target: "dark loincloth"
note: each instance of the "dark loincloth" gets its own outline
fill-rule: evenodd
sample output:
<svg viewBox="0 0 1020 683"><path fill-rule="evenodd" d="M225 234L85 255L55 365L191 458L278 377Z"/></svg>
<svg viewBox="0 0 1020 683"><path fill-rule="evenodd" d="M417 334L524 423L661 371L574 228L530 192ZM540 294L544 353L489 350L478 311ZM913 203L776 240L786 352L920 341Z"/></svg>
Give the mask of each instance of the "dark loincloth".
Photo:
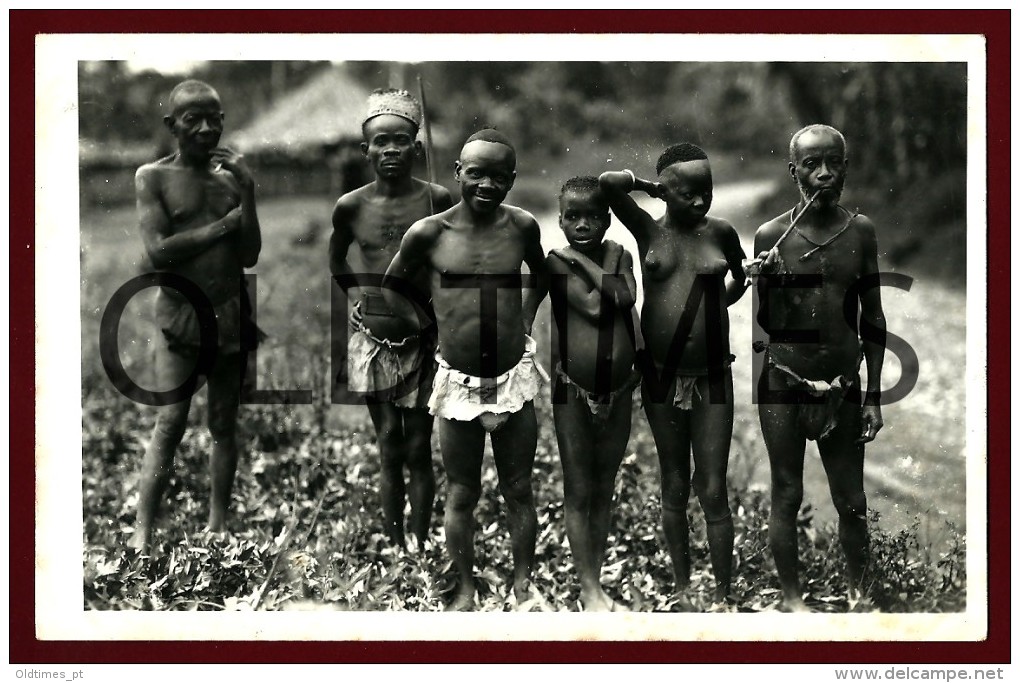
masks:
<svg viewBox="0 0 1020 683"><path fill-rule="evenodd" d="M252 318L252 309L247 290L242 287L237 294L219 303L213 302L213 310L216 320L216 348L219 354L234 354L254 350L267 336L259 329ZM202 329L199 318L191 302L175 290L162 287L156 299L156 321L171 351L183 355L197 354L200 350ZM212 330L206 330L205 334L212 334Z"/></svg>
<svg viewBox="0 0 1020 683"><path fill-rule="evenodd" d="M863 352L858 355L857 367L828 381L820 380L807 380L787 366L774 360L768 351L767 344L755 341L754 348L756 352L766 351L766 365L780 374L785 381L786 389L802 391L811 396L825 399L818 402L797 402L798 422L809 440L821 440L827 438L838 425L840 412L844 402L854 394L859 394L860 385L859 370L863 357Z"/></svg>
<svg viewBox="0 0 1020 683"><path fill-rule="evenodd" d="M601 394L589 391L574 383L562 368L561 364L557 363L555 371L558 380L575 389L577 397L586 401L591 416L600 420L608 420L612 412L614 405L619 398L633 391L640 382L640 375L635 369L624 384L619 388L608 393Z"/></svg>
<svg viewBox="0 0 1020 683"><path fill-rule="evenodd" d="M420 335L413 335L396 342L375 337L361 320L361 301L355 304L350 320L351 334L348 341L347 378L349 388L353 391L365 394L376 400L390 402L401 408L425 408L428 404L436 368L436 364L433 358L436 346L435 342ZM417 381L409 391L405 385L416 377Z"/></svg>

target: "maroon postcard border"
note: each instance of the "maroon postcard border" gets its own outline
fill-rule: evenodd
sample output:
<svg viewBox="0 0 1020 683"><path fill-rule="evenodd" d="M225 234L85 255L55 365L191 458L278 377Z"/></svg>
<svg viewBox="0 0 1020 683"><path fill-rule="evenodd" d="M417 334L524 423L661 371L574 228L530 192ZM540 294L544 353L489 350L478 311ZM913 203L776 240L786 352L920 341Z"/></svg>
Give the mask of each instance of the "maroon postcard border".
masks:
<svg viewBox="0 0 1020 683"><path fill-rule="evenodd" d="M571 10L535 11L273 11L98 11L10 10L10 309L10 420L13 425L34 425L34 429L10 430L10 663L243 663L468 662L830 663L1001 663L1010 661L1010 485L1009 398L1009 315L1010 77L1010 14L1008 10L966 10L814 11L593 11ZM988 396L988 409L989 509L999 513L988 517L989 638L978 642L535 642L463 642L333 642L139 641L40 641L35 638L34 612L35 452L35 391L34 144L34 44L36 35L56 33L179 33L259 32L264 33L588 33L981 34L987 39L988 239L987 290L989 311L1001 312L988 317Z"/></svg>

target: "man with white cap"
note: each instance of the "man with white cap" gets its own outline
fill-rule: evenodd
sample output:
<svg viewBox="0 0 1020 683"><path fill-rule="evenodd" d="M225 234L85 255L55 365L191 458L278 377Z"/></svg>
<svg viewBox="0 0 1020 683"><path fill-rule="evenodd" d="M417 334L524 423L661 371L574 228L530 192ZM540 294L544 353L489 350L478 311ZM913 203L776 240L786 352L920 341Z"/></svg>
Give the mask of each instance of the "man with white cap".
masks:
<svg viewBox="0 0 1020 683"><path fill-rule="evenodd" d="M333 232L329 249L331 275L341 277L344 293L353 304L347 350L348 358L337 379L346 379L347 390L364 397L377 434L380 457L380 489L386 533L394 545L405 546L404 511L406 498L410 499L411 510L408 531L421 545L428 536L435 491L431 454L432 417L426 409L434 371L434 328L426 332L408 321L416 317L397 310L382 297L379 285L409 226L420 219L452 207L451 195L444 187L412 177L413 165L423 148L416 137L422 122L422 107L406 90L375 90L368 99L368 110L362 125L364 140L360 147L376 173L376 180L339 198L332 213ZM427 300L428 284L411 280L410 284ZM406 486L403 471L406 465L411 476ZM355 241L360 249L347 253ZM357 276L360 286L348 286Z"/></svg>

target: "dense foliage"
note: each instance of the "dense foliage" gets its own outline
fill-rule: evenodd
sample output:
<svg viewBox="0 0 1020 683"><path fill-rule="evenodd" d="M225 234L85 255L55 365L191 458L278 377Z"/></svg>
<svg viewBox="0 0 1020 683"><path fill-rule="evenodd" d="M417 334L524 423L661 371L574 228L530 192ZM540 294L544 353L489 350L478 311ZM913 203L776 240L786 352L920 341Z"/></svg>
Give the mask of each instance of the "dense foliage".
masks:
<svg viewBox="0 0 1020 683"><path fill-rule="evenodd" d="M84 419L85 607L94 609L282 609L315 603L333 609L439 611L454 579L442 540L442 494L436 501L434 535L420 553L390 547L381 530L376 446L371 431L322 429L309 407L255 406L246 408L244 425L250 450L237 476L233 532L219 537L201 532L206 507L208 436L197 424L179 450L177 471L171 482L164 524L151 559L124 547L133 523L137 493L136 462L149 431L151 411L124 410L123 399L111 393L88 402ZM604 580L610 591L636 610L670 610L672 575L660 530L657 468L650 464L652 444L647 436L637 439L620 472ZM933 558L919 545L916 526L888 534L873 512L871 523L872 569L869 578L870 609L889 611L952 611L964 608L966 578L963 539L955 534L952 547ZM542 429L534 476L539 525L535 581L544 599L534 608L558 611L578 609L578 589L564 528L560 470L551 429ZM768 502L764 488L732 480L732 505L737 534L735 587L741 612L773 609L779 595L766 543ZM509 609L510 543L492 465L485 468L476 539L482 609ZM841 554L833 527L815 525L809 505L800 515L799 528L805 584L811 606L820 611L847 611ZM692 500L693 601L702 609L710 609L713 585L701 512ZM441 493L444 478L437 461ZM547 404L541 417L552 419Z"/></svg>

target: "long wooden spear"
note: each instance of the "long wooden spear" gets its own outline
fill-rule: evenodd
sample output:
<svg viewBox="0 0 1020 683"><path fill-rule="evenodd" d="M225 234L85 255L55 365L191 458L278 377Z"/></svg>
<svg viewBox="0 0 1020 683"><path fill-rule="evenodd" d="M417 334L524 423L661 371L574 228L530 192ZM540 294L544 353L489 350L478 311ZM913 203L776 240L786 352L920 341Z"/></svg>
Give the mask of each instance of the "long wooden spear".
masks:
<svg viewBox="0 0 1020 683"><path fill-rule="evenodd" d="M419 95L422 111L422 125L424 130L425 142L426 167L429 183L433 185L436 181L433 167L432 158L433 151L430 124L427 115L426 96L420 72L417 76L417 80L419 91ZM435 212L431 185L429 191L430 214L434 214Z"/></svg>

